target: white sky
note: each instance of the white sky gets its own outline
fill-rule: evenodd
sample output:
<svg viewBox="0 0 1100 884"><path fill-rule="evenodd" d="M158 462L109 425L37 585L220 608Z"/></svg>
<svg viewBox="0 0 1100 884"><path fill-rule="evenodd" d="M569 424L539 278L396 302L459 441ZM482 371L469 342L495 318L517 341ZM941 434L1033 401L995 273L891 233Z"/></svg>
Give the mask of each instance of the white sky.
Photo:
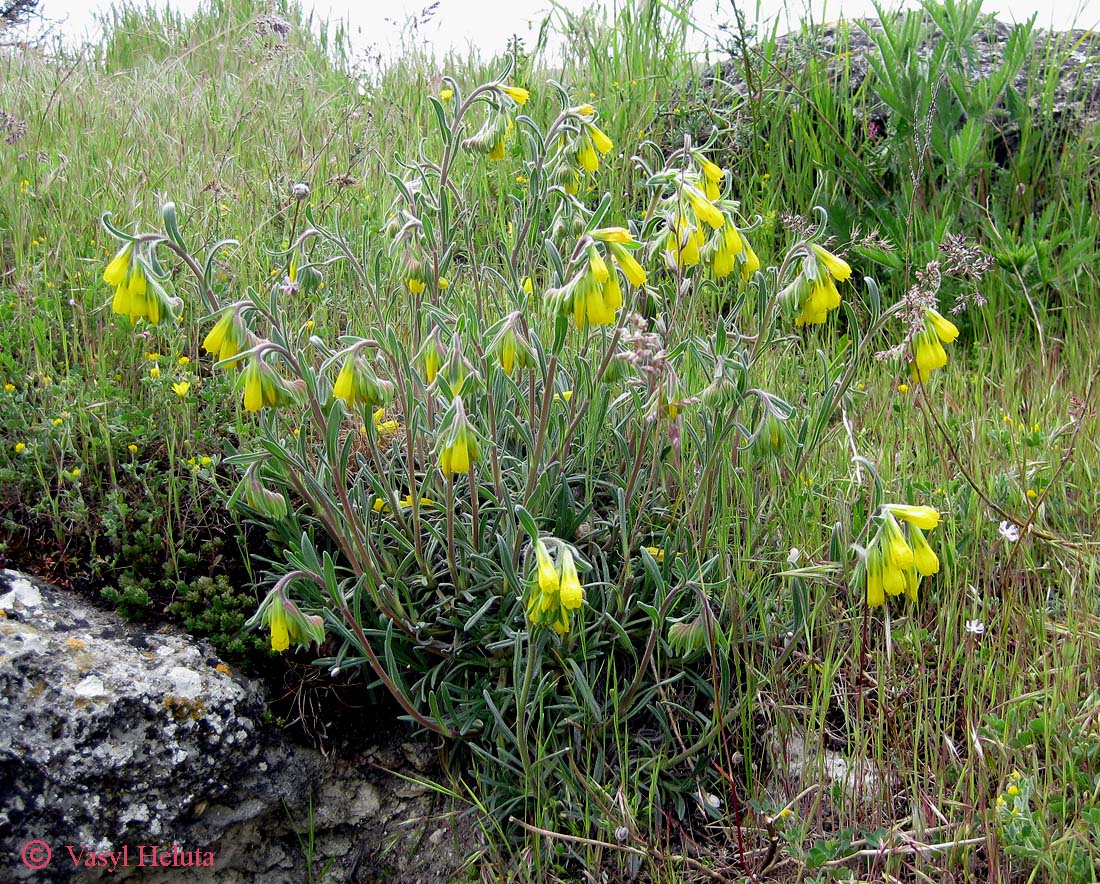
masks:
<svg viewBox="0 0 1100 884"><path fill-rule="evenodd" d="M417 43L426 41L439 52L473 45L490 53L502 49L512 34L521 35L529 46L534 42L541 19L554 5L553 0L441 0L429 23L420 29ZM421 0L314 0L314 9L320 18L344 18L350 23L355 45L360 49L373 47L387 54L399 52L403 25L433 1ZM1100 0L985 0L983 10L993 12L1006 22L1022 21L1035 12L1038 27L1069 28L1095 28L1100 25ZM748 0L743 5L749 22L758 21L767 28L778 17L781 32L796 26L800 18L810 17L818 21L875 14L871 0ZM74 42L95 29L96 14L111 6L111 0L42 0L40 10L47 19L62 20L66 38ZM711 30L714 23L732 21L732 0L694 0L694 18L704 31ZM611 15L615 0L558 0L559 5L576 11L587 5L598 5ZM168 5L180 11L194 10L202 0L172 0ZM708 43L705 33L696 32L692 48L701 49ZM883 0L888 9L899 5L899 0ZM900 5L917 6L916 0L901 0ZM151 0L158 6L166 0ZM311 0L302 0L307 8Z"/></svg>

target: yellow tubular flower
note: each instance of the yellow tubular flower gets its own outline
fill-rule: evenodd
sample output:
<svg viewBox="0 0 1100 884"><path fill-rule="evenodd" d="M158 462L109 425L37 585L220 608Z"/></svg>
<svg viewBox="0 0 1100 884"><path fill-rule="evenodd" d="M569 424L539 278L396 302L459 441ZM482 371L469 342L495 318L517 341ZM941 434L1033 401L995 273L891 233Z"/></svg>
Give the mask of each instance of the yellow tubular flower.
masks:
<svg viewBox="0 0 1100 884"><path fill-rule="evenodd" d="M700 155L698 158L700 163L700 167L706 180L717 184L722 180L725 175L725 171L715 163Z"/></svg>
<svg viewBox="0 0 1100 884"><path fill-rule="evenodd" d="M259 359L253 356L245 370L244 407L246 411L252 412L259 411L264 405L264 395L263 384L261 379Z"/></svg>
<svg viewBox="0 0 1100 884"><path fill-rule="evenodd" d="M698 217L714 229L722 227L725 222L725 215L701 193L690 187L685 187L684 193Z"/></svg>
<svg viewBox="0 0 1100 884"><path fill-rule="evenodd" d="M699 250L695 232L690 227L686 219L681 215L678 219L675 231L669 230L666 251L671 255L674 265L681 269L699 264Z"/></svg>
<svg viewBox="0 0 1100 884"><path fill-rule="evenodd" d="M541 539L536 541L535 548L537 567L537 578L540 591L545 595L553 595L558 593L561 580L545 545Z"/></svg>
<svg viewBox="0 0 1100 884"><path fill-rule="evenodd" d="M886 546L885 551L886 558L889 566L902 572L912 566L914 558L913 550L907 542L898 523L892 514L888 510L884 525Z"/></svg>
<svg viewBox="0 0 1100 884"><path fill-rule="evenodd" d="M906 584L904 571L892 566L888 560L883 563L882 581L882 585L886 594L893 596L899 595L905 590Z"/></svg>
<svg viewBox="0 0 1100 884"><path fill-rule="evenodd" d="M205 337L202 343L203 349L208 353L217 357L219 361L230 358L240 352L241 334L238 325L239 315L235 309L226 309Z"/></svg>
<svg viewBox="0 0 1100 884"><path fill-rule="evenodd" d="M606 155L613 147L613 142L607 135L594 124L586 123L585 127L594 146L599 153Z"/></svg>
<svg viewBox="0 0 1100 884"><path fill-rule="evenodd" d="M565 545L562 552L561 582L559 591L561 606L564 610L574 610L580 607L583 601L583 589L580 583L570 549Z"/></svg>
<svg viewBox="0 0 1100 884"><path fill-rule="evenodd" d="M415 278L411 278L407 279L407 286L410 292L414 294L420 294L424 292L425 288L425 284L422 280Z"/></svg>
<svg viewBox="0 0 1100 884"><path fill-rule="evenodd" d="M334 398L342 399L350 409L355 404L354 373L354 355L350 354L346 360L334 384L333 391Z"/></svg>
<svg viewBox="0 0 1100 884"><path fill-rule="evenodd" d="M461 474L469 471L471 460L468 444L463 436L459 436L452 445L445 447L441 453L441 468L444 474Z"/></svg>
<svg viewBox="0 0 1100 884"><path fill-rule="evenodd" d="M132 324L147 314L147 301L146 297L148 289L147 281L144 271L140 265L135 265L131 270L127 287L127 299L128 311Z"/></svg>
<svg viewBox="0 0 1100 884"><path fill-rule="evenodd" d="M915 526L910 526L910 533L916 570L923 576L930 576L938 572L940 567L938 558L920 529Z"/></svg>
<svg viewBox="0 0 1100 884"><path fill-rule="evenodd" d="M930 326L942 343L952 343L959 337L959 330L955 324L941 315L935 310L927 307L925 312L926 326Z"/></svg>
<svg viewBox="0 0 1100 884"><path fill-rule="evenodd" d="M105 269L102 278L106 284L116 287L121 286L125 280L130 268L133 249L133 243L127 243L114 256Z"/></svg>
<svg viewBox="0 0 1100 884"><path fill-rule="evenodd" d="M913 368L915 374L922 383L927 382L933 370L944 367L948 360L947 354L935 333L926 328L913 340L914 358Z"/></svg>
<svg viewBox="0 0 1100 884"><path fill-rule="evenodd" d="M629 244L634 242L632 235L627 228L619 226L597 229L590 232L590 236L597 241L608 243Z"/></svg>
<svg viewBox="0 0 1100 884"><path fill-rule="evenodd" d="M502 135L492 146L488 154L489 160L503 160L505 157L505 140Z"/></svg>
<svg viewBox="0 0 1100 884"><path fill-rule="evenodd" d="M272 649L277 652L283 652L289 648L289 635L284 608L276 602L272 607L269 624L271 635L271 641Z"/></svg>
<svg viewBox="0 0 1100 884"><path fill-rule="evenodd" d="M590 141L591 140L585 139L577 154L577 159L581 166L585 171L590 173L594 172L598 169L599 163L598 155Z"/></svg>
<svg viewBox="0 0 1100 884"><path fill-rule="evenodd" d="M823 263L830 274L838 281L846 281L851 275L851 269L847 262L818 245L811 242L810 248L816 258Z"/></svg>
<svg viewBox="0 0 1100 884"><path fill-rule="evenodd" d="M742 232L738 231L739 236L743 247L741 270L741 274L743 282L748 282L751 278L761 267L761 262Z"/></svg>
<svg viewBox="0 0 1100 884"><path fill-rule="evenodd" d="M645 284L647 277L646 272L639 262L635 259L630 251L612 241L610 247L613 257L623 271L629 283L635 287L639 287Z"/></svg>
<svg viewBox="0 0 1100 884"><path fill-rule="evenodd" d="M891 504L887 508L891 514L924 531L931 530L937 527L941 518L940 513L932 507L924 505L913 505Z"/></svg>
<svg viewBox="0 0 1100 884"><path fill-rule="evenodd" d="M616 314L607 305L605 301L602 288L597 285L592 285L588 290L586 302L588 322L592 325L614 324Z"/></svg>
<svg viewBox="0 0 1100 884"><path fill-rule="evenodd" d="M617 273L613 272L603 288L602 294L604 305L611 314L613 323L615 312L622 307L623 303L622 295Z"/></svg>
<svg viewBox="0 0 1100 884"><path fill-rule="evenodd" d="M590 246L588 250L589 262L589 267L592 275L596 282L600 284L606 283L609 277L609 272L606 263L595 246Z"/></svg>
<svg viewBox="0 0 1100 884"><path fill-rule="evenodd" d="M501 85L500 89L519 105L525 105L529 98L529 90L519 87L508 85Z"/></svg>

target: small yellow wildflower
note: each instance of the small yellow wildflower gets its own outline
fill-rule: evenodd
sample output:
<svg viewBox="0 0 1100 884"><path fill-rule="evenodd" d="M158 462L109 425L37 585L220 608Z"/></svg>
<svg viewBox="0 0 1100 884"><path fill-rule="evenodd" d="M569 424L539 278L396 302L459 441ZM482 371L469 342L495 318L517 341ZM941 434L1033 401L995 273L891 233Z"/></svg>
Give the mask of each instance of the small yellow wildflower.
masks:
<svg viewBox="0 0 1100 884"><path fill-rule="evenodd" d="M440 291L446 291L449 287L450 283L448 278L444 277L440 277L438 281L438 287Z"/></svg>
<svg viewBox="0 0 1100 884"><path fill-rule="evenodd" d="M400 426L397 420L385 418L385 407L380 407L375 410L373 414L374 423L376 432L381 436L385 436L392 435L398 432Z"/></svg>
<svg viewBox="0 0 1100 884"><path fill-rule="evenodd" d="M135 454L138 450L138 446L132 443L127 446L128 450L131 454Z"/></svg>
<svg viewBox="0 0 1100 884"><path fill-rule="evenodd" d="M516 183L523 185L527 184L530 180L525 176L521 175L517 175L515 178Z"/></svg>
<svg viewBox="0 0 1100 884"><path fill-rule="evenodd" d="M156 362L157 360L158 362L162 355L157 352L146 352L144 355L147 360Z"/></svg>
<svg viewBox="0 0 1100 884"><path fill-rule="evenodd" d="M54 418L52 422L54 426L61 426L63 422L63 419L59 417L60 418Z"/></svg>
<svg viewBox="0 0 1100 884"><path fill-rule="evenodd" d="M1038 497L1038 493L1034 488L1029 488L1026 493L1027 497L1032 500L1036 499Z"/></svg>
<svg viewBox="0 0 1100 884"><path fill-rule="evenodd" d="M185 355L181 355L177 361L180 366L185 366L189 364L191 360L189 356Z"/></svg>
<svg viewBox="0 0 1100 884"><path fill-rule="evenodd" d="M897 392L901 394L905 394L909 392L909 385L905 383L899 383L896 388Z"/></svg>
<svg viewBox="0 0 1100 884"><path fill-rule="evenodd" d="M78 468L73 468L70 474L74 480L75 479L79 478L81 474L81 470Z"/></svg>
<svg viewBox="0 0 1100 884"><path fill-rule="evenodd" d="M203 456L199 459L202 466L210 466L212 463L212 458L208 456Z"/></svg>
<svg viewBox="0 0 1100 884"><path fill-rule="evenodd" d="M183 381L172 384L172 389L179 397L183 398L187 396L191 388L190 382L184 381Z"/></svg>
<svg viewBox="0 0 1100 884"><path fill-rule="evenodd" d="M150 377L155 379L160 378L161 372L158 366L154 365L149 372Z"/></svg>
<svg viewBox="0 0 1100 884"><path fill-rule="evenodd" d="M665 550L657 547L650 546L648 547L644 547L645 551L649 553L658 563L662 563L665 559Z"/></svg>
<svg viewBox="0 0 1100 884"><path fill-rule="evenodd" d="M6 393L11 393L15 391L15 386L9 382L4 385L4 389Z"/></svg>
<svg viewBox="0 0 1100 884"><path fill-rule="evenodd" d="M14 450L17 455L23 453L26 449L26 444L22 442L17 442L14 447Z"/></svg>
<svg viewBox="0 0 1100 884"><path fill-rule="evenodd" d="M315 324L313 320L311 319L306 321L305 326L304 325L306 331L309 331L313 329Z"/></svg>

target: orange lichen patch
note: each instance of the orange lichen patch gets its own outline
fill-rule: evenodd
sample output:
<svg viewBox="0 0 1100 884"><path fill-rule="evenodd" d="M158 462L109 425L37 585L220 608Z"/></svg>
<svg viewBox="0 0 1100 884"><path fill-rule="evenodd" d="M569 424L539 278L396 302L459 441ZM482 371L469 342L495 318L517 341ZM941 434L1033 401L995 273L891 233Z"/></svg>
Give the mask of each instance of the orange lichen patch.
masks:
<svg viewBox="0 0 1100 884"><path fill-rule="evenodd" d="M86 648L86 642L80 639L73 637L69 637L65 642L68 647L74 650L80 650Z"/></svg>
<svg viewBox="0 0 1100 884"><path fill-rule="evenodd" d="M220 673L224 675L229 675L231 671L230 667L224 663L220 663L215 666L215 670Z"/></svg>

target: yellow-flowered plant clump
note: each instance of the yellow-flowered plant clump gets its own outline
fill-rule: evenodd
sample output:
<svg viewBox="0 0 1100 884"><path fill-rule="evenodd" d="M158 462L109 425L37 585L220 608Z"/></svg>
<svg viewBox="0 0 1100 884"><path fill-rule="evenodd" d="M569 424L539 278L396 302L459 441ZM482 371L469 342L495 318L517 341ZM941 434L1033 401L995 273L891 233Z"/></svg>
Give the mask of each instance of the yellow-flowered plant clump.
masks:
<svg viewBox="0 0 1100 884"><path fill-rule="evenodd" d="M801 271L795 278L780 294L781 300L787 310L794 314L794 322L796 326L823 324L829 312L839 307L842 299L835 283L847 281L851 275L851 269L847 262L815 243L808 242L803 250Z"/></svg>
<svg viewBox="0 0 1100 884"><path fill-rule="evenodd" d="M912 344L912 369L913 377L923 383L927 382L933 370L945 366L948 360L943 344L951 344L959 337L959 329L952 322L941 315L935 309L926 307L924 311L924 327L914 338Z"/></svg>
<svg viewBox="0 0 1100 884"><path fill-rule="evenodd" d="M891 504L882 507L877 531L868 545L865 558L866 596L868 606L875 607L885 605L886 597L904 594L912 601L916 602L921 579L939 572L940 564L924 533L938 526L941 518L940 513L932 507ZM907 537L898 519L906 523Z"/></svg>
<svg viewBox="0 0 1100 884"><path fill-rule="evenodd" d="M527 615L530 622L534 625L548 626L560 635L569 632L571 612L580 608L584 600L584 591L579 579L572 551L568 545L558 540L551 541L557 546L559 563L555 564L546 545L541 538L534 541L535 568L528 582Z"/></svg>

